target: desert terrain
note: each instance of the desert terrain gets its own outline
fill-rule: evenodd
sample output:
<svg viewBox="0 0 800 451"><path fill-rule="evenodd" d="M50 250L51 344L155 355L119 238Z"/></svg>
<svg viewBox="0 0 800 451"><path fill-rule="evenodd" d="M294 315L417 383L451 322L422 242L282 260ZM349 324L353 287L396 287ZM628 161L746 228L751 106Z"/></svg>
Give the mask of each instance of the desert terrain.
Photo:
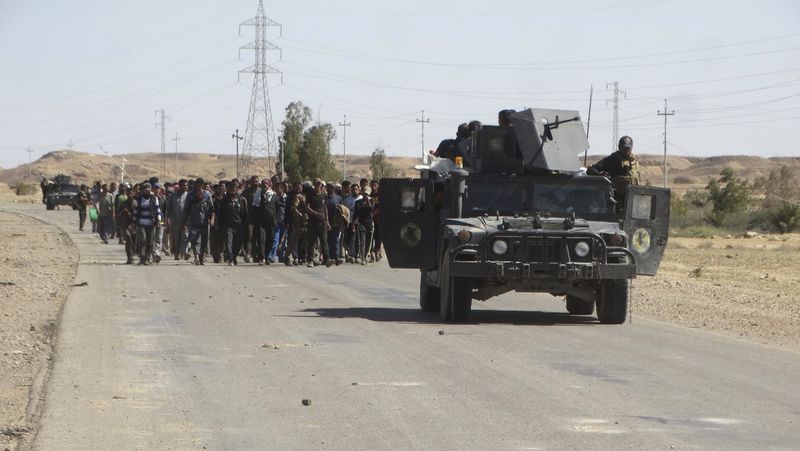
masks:
<svg viewBox="0 0 800 451"><path fill-rule="evenodd" d="M121 164L122 155L107 156L84 152L62 150L48 153L30 164L23 164L14 168L0 169L0 182L14 186L18 182L37 183L44 177L51 179L58 174L69 174L79 183L91 183L97 180L120 180L122 173L116 162ZM748 156L685 157L671 155L668 159L670 187L680 194L690 189L703 189L711 178L718 177L723 168L732 167L738 176L753 180L785 165L796 172L800 170L800 157L783 157L767 158ZM201 177L210 180L229 179L235 177L235 159L234 155L218 154L180 153L179 158L180 177L186 179ZM125 171L137 181L157 175L163 180L175 180L175 165L174 154L167 155L166 174L160 174L161 156L156 153L138 153L124 155L127 161ZM663 184L662 157L657 155L638 155L643 183L659 186ZM348 178L353 179L364 177L371 178L369 167L370 155L347 155ZM419 158L388 156L389 161L399 176L415 176L414 165L419 164ZM333 155L338 170L342 171L344 159L341 155ZM602 157L589 155L588 164L592 164ZM265 168L264 160L256 160L256 168Z"/></svg>
<svg viewBox="0 0 800 451"><path fill-rule="evenodd" d="M739 236L717 236L709 238L671 237L658 276L640 277L633 282L631 319L645 318L751 341L800 353L800 274L796 269L800 264L800 234L774 235L751 234ZM20 440L27 438L37 414L38 386L46 375L59 313L74 280L77 252L68 237L58 229L24 215L0 211L0 272L3 274L0 301L0 351L4 357L0 366L0 446L13 450ZM0 187L0 210L11 208L11 204L38 204L39 195L17 196L4 183Z"/></svg>

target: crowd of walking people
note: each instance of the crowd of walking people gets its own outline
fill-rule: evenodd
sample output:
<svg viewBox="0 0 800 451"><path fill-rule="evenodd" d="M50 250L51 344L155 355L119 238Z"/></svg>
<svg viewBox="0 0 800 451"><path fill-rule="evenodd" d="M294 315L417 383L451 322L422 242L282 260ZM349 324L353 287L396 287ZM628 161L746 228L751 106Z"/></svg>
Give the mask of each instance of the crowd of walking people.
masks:
<svg viewBox="0 0 800 451"><path fill-rule="evenodd" d="M203 266L210 261L235 266L241 262L262 265L282 263L288 266L340 265L345 262L364 265L381 260L382 254L379 224L378 182L361 179L359 183L348 182L332 183L319 180L291 184L276 177L260 179L254 176L246 180L220 181L214 185L202 179L181 180L176 183L162 183L155 177L137 184L96 183L91 188L83 184L74 199L79 215L79 230L83 231L88 216L92 231L106 244L116 239L117 243L125 246L128 264L150 265L160 263L166 256Z"/></svg>

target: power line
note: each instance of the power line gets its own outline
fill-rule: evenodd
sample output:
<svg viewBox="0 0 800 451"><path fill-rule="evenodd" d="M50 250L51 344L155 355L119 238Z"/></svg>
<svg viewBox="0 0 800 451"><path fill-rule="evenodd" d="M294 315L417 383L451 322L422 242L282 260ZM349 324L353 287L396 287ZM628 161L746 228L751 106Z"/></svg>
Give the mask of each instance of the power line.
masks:
<svg viewBox="0 0 800 451"><path fill-rule="evenodd" d="M339 126L343 127L343 179L347 181L347 158L346 137L346 133L347 127L351 126L351 123L347 121L347 116L345 113L343 122L339 122Z"/></svg>
<svg viewBox="0 0 800 451"><path fill-rule="evenodd" d="M613 86L613 98L609 100L608 98L606 101L606 106L610 100L613 102L613 123L612 146L612 151L616 149L619 137L618 127L619 123L619 94L622 93L627 99L627 93L619 89L619 82L616 81L612 82L606 83L606 90L609 86Z"/></svg>
<svg viewBox="0 0 800 451"><path fill-rule="evenodd" d="M421 137L422 159L422 163L425 164L427 160L426 156L425 145L425 136L424 132L425 128L425 124L430 122L430 119L426 119L424 109L421 112L421 119L419 118L416 119L416 122L421 124Z"/></svg>
<svg viewBox="0 0 800 451"><path fill-rule="evenodd" d="M99 92L104 91L135 82L140 80L170 69L185 62L204 55L211 50L221 47L238 39L238 37L225 40L221 43L191 55L189 57L179 60L168 65L144 74L128 79L124 81L112 84L75 94L51 99L47 99L39 101L27 102L23 104L0 104L0 107L10 107L25 106L33 104L44 104L74 98L82 97Z"/></svg>
<svg viewBox="0 0 800 451"><path fill-rule="evenodd" d="M536 16L570 14L608 10L625 9L663 3L667 2L664 0L655 0L653 1L628 3L624 4L594 7L551 10L533 11L497 12L496 10L476 13L467 13L450 11L438 13L420 13L398 12L369 11L361 9L348 9L313 6L277 1L271 3L279 5L306 9L324 14L331 13L354 15L384 16L393 17L440 18L444 16L453 18L488 17L503 17Z"/></svg>
<svg viewBox="0 0 800 451"><path fill-rule="evenodd" d="M179 137L177 131L172 139L175 143L175 154L176 172L175 170L176 177L175 181L179 180L179 161L178 146L178 142L181 138Z"/></svg>
<svg viewBox="0 0 800 451"><path fill-rule="evenodd" d="M32 147L29 146L26 150L28 154L28 179L31 179L32 175L32 165L31 167L32 161L32 155L33 151Z"/></svg>
<svg viewBox="0 0 800 451"><path fill-rule="evenodd" d="M663 113L659 110L657 114L664 117L664 130L663 134L664 138L664 158L663 162L664 182L664 188L668 188L668 178L667 155L667 117L676 115L674 110L670 111L667 110L667 99L664 99L664 111Z"/></svg>
<svg viewBox="0 0 800 451"><path fill-rule="evenodd" d="M370 61L392 63L480 69L560 70L572 70L643 67L703 62L787 52L800 49L800 47L791 47L779 49L771 49L733 55L720 55L691 59L644 63L623 65L617 64L610 66L573 66L578 64L605 63L641 59L706 51L798 37L800 33L784 35L706 47L627 56L565 61L543 61L516 63L459 63L406 59L338 49L289 38L284 39L323 50L306 49L288 46L287 48L314 53L318 53L355 59L365 59ZM571 67L557 67L561 65L566 65Z"/></svg>
<svg viewBox="0 0 800 451"><path fill-rule="evenodd" d="M240 169L239 146L239 141L245 139L239 135L239 129L236 129L234 134L232 135L232 139L234 139L236 151L236 178L240 180Z"/></svg>
<svg viewBox="0 0 800 451"><path fill-rule="evenodd" d="M172 119L165 115L165 109L157 110L155 113L159 120L156 124L156 127L160 127L161 147L161 157L160 176L164 178L166 177L166 121ZM176 156L177 154L177 141L176 143Z"/></svg>

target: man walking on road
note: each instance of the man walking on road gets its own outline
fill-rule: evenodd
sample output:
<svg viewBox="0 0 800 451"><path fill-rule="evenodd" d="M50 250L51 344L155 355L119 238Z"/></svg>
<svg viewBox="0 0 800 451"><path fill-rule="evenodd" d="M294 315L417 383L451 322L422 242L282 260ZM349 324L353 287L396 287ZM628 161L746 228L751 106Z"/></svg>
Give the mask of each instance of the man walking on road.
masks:
<svg viewBox="0 0 800 451"><path fill-rule="evenodd" d="M77 207L78 212L79 216L79 231L83 231L85 224L87 216L87 212L88 206L92 204L92 200L90 195L88 192L88 187L85 185L81 185L80 190L75 196L74 202Z"/></svg>
<svg viewBox="0 0 800 451"><path fill-rule="evenodd" d="M325 186L321 180L316 180L313 188L307 187L308 223L306 237L306 259L308 267L314 267L314 254L315 248L318 244L321 258L323 263L329 268L333 263L330 259L327 236L330 227L329 224L326 203L326 198L324 194Z"/></svg>
<svg viewBox="0 0 800 451"><path fill-rule="evenodd" d="M98 232L103 243L108 245L108 239L112 231L113 224L112 220L113 216L113 208L114 202L113 195L108 192L108 186L103 184L97 199L98 225Z"/></svg>
<svg viewBox="0 0 800 451"><path fill-rule="evenodd" d="M208 245L209 229L209 223L213 215L213 205L209 197L206 196L203 184L197 182L194 187L193 196L187 202L182 222L186 227L188 232L187 239L193 253L195 265L205 265L204 261L206 250Z"/></svg>
<svg viewBox="0 0 800 451"><path fill-rule="evenodd" d="M238 194L235 182L228 182L226 185L227 194L221 203L220 212L219 224L224 232L225 239L224 252L224 257L229 266L238 265L237 257L241 249L242 242L243 230L247 225L248 207L245 200Z"/></svg>
<svg viewBox="0 0 800 451"><path fill-rule="evenodd" d="M135 210L135 218L137 226L137 240L139 248L140 265L149 265L153 254L153 248L155 237L155 230L157 225L161 220L161 209L158 198L151 193L151 186L149 182L142 185L142 194L136 198L134 206Z"/></svg>
<svg viewBox="0 0 800 451"><path fill-rule="evenodd" d="M188 255L186 252L187 239L186 230L183 226L182 220L186 202L189 196L187 189L187 180L181 179L178 184L178 189L170 196L166 199L166 220L170 235L170 250L178 261L182 255L188 260Z"/></svg>

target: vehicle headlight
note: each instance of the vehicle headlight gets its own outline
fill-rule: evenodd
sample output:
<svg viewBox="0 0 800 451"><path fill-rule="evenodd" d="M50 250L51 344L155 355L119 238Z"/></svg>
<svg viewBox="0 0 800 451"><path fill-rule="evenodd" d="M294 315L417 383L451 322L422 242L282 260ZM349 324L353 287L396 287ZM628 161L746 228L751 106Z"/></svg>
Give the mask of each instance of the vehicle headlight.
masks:
<svg viewBox="0 0 800 451"><path fill-rule="evenodd" d="M458 239L463 243L466 243L470 241L472 236L471 232L467 230L461 229L457 234Z"/></svg>
<svg viewBox="0 0 800 451"><path fill-rule="evenodd" d="M497 255L505 255L508 250L508 244L506 241L502 240L496 240L493 244L492 248L493 252Z"/></svg>
<svg viewBox="0 0 800 451"><path fill-rule="evenodd" d="M589 254L590 250L590 248L589 244L583 241L581 241L576 244L574 249L577 256L581 257L585 257Z"/></svg>
<svg viewBox="0 0 800 451"><path fill-rule="evenodd" d="M649 232L645 229L640 228L635 231L632 237L632 246L633 250L639 254L643 254L650 248L651 242L651 237Z"/></svg>

